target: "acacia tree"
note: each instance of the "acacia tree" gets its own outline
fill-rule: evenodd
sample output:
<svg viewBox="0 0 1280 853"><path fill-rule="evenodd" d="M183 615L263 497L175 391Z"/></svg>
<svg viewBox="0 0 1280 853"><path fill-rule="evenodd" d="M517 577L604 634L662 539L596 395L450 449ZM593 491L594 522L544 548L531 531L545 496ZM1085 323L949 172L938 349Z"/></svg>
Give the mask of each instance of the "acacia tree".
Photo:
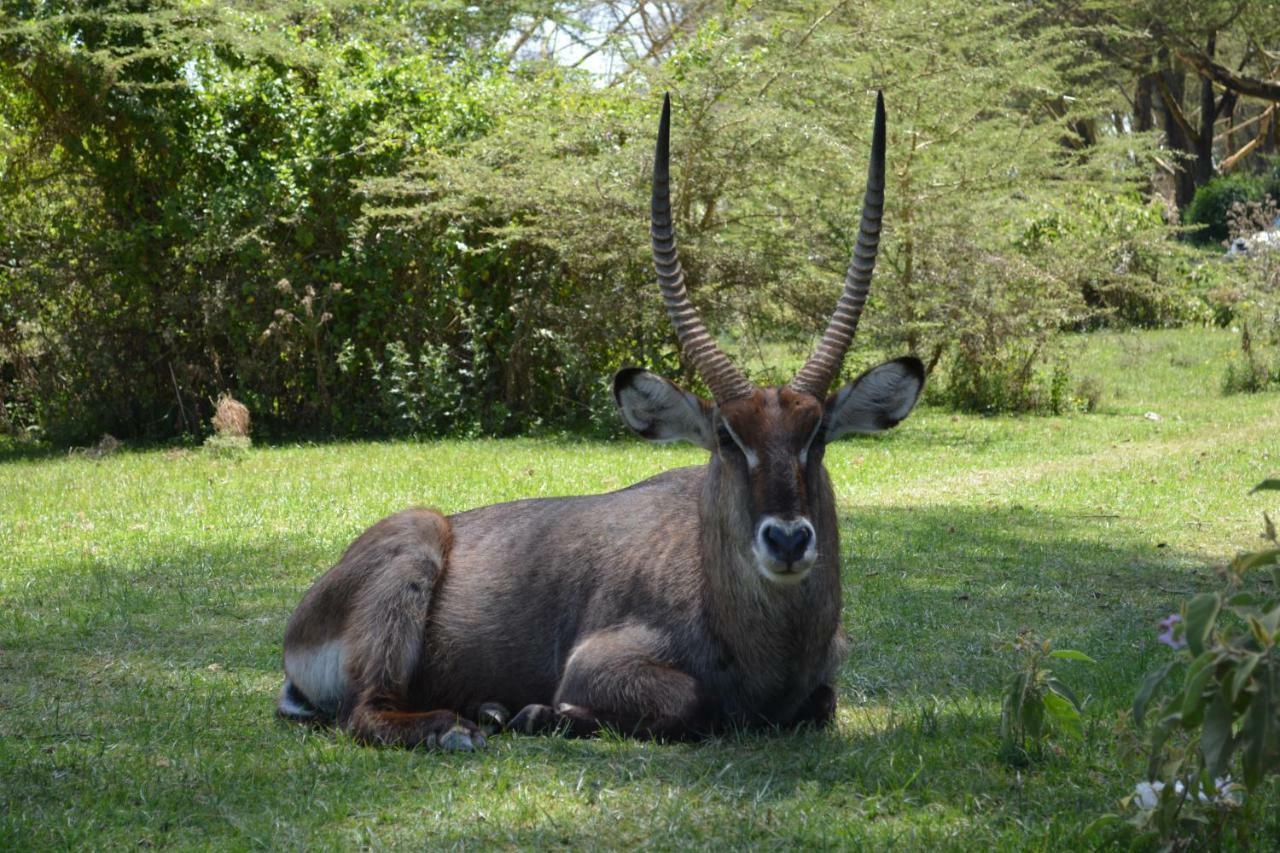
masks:
<svg viewBox="0 0 1280 853"><path fill-rule="evenodd" d="M0 231L0 389L63 439L196 432L218 391L236 391L266 429L347 432L505 430L588 421L609 407L604 376L628 359L667 367L679 357L656 301L644 233L653 112L663 90L675 94L676 213L692 288L705 314L747 352L763 338L807 344L828 314L858 215L874 90L883 88L890 106L891 208L867 342L915 350L949 377L965 374L1000 392L977 405L1026 406L1057 329L1106 303L1119 275L1151 277L1129 248L1164 232L1129 195L1127 179L1149 166L1148 143L1097 121L1111 105L1088 44L1022 6L930 0L757 3L415 2L202 3L101 1L6 5L0 33ZM617 55L610 74L593 60L607 50Z"/></svg>
<svg viewBox="0 0 1280 853"><path fill-rule="evenodd" d="M1156 116L1175 161L1162 164L1174 181L1174 197L1179 209L1188 206L1196 190L1220 171L1232 170L1251 157L1276 152L1280 138L1276 113L1280 98L1280 16L1269 0L1179 0L1172 2L1117 3L1110 0L1093 0L1068 6L1072 21L1081 28L1131 93L1131 123L1138 132L1154 128Z"/></svg>
<svg viewBox="0 0 1280 853"><path fill-rule="evenodd" d="M1063 144L1105 103L1094 92L1075 88L1071 76L1090 61L1067 34L1003 7L905 2L878 4L802 2L734 7L676 38L661 64L639 63L625 84L567 102L562 93L582 80L569 70L546 71L519 114L505 117L490 134L452 156L424 165L397 190L418 197L437 215L478 224L480 237L534 241L563 259L566 276L606 277L614 306L637 306L650 296L643 235L652 107L662 90L674 92L675 116L676 219L696 300L747 351L758 337L791 338L801 350L829 312L832 287L843 274L858 213L873 92L883 88L890 107L890 209L869 340L921 353L931 365L956 364L963 351L971 369L1004 371L1029 388L1058 329L1086 314L1080 283L1037 262L1014 243L1027 221L1051 208L1070 208L1081 191L1122 196L1147 164L1148 138L1124 139L1125 153L1101 139L1087 153ZM1154 240L1166 234L1158 219L1142 218ZM1034 401L1019 391L997 405L1028 405Z"/></svg>

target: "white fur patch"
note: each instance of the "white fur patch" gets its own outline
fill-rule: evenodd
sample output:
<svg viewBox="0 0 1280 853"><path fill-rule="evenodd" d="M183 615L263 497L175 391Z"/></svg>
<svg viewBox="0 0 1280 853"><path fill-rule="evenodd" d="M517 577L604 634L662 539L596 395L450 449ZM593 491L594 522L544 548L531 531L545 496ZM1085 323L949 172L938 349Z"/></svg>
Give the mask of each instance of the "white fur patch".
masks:
<svg viewBox="0 0 1280 853"><path fill-rule="evenodd" d="M772 516L765 516L757 527L753 540L752 550L757 569L761 576L773 583L783 586L793 586L803 581L815 563L817 558L816 535L811 523L806 519L783 521ZM764 540L764 528L771 523L789 528L803 525L808 527L810 534L807 547L800 560L790 566L779 562L773 558Z"/></svg>
<svg viewBox="0 0 1280 853"><path fill-rule="evenodd" d="M317 713L315 708L297 701L293 697L292 682L286 680L277 702L277 709L283 716L301 719L307 719L315 717Z"/></svg>
<svg viewBox="0 0 1280 853"><path fill-rule="evenodd" d="M288 650L285 655L285 673L296 687L316 708L329 713L334 711L347 687L344 667L345 647L341 640L332 640L321 645L308 648Z"/></svg>

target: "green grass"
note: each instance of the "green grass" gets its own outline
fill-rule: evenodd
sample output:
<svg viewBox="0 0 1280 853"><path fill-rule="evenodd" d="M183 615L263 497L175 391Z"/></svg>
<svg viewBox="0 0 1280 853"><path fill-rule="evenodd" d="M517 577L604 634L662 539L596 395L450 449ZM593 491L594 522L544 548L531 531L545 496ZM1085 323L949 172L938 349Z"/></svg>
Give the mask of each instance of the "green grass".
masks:
<svg viewBox="0 0 1280 853"><path fill-rule="evenodd" d="M731 737L692 745L502 737L474 756L362 748L339 734L279 723L272 717L284 621L306 587L366 525L403 506L428 503L448 512L516 497L609 490L702 456L694 449L542 440L352 444L267 448L225 458L195 450L123 452L108 458L13 454L0 464L0 849L59 847L635 846L815 846L1077 848L1098 842L1081 834L1139 781L1142 763L1120 718L1142 674L1167 657L1154 623L1213 580L1213 568L1255 541L1266 496L1245 494L1255 482L1280 472L1280 395L1221 397L1219 376L1236 340L1227 332L1189 331L1091 336L1074 363L1098 378L1108 394L1098 414L1048 418L978 418L925 409L887 437L842 442L827 454L841 503L850 658L839 682L841 708L834 732ZM1089 654L1098 664L1061 664L1062 676L1088 698L1084 739L1060 739L1044 760L1017 771L998 760L999 693L1016 659L1008 647L1023 628ZM1256 796L1254 840L1280 836L1275 785Z"/></svg>

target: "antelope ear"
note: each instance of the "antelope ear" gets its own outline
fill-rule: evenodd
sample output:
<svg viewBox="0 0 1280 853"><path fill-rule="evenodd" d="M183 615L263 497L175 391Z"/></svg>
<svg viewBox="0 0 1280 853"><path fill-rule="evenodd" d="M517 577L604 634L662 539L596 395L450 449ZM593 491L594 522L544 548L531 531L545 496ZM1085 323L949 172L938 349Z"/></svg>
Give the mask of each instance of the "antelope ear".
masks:
<svg viewBox="0 0 1280 853"><path fill-rule="evenodd" d="M914 357L902 357L873 367L829 397L825 404L827 423L826 442L833 441L850 432L865 433L877 433L893 427L908 415L916 403L924 383L925 374L922 362Z"/></svg>
<svg viewBox="0 0 1280 853"><path fill-rule="evenodd" d="M625 424L647 440L661 443L684 440L709 450L713 448L712 411L711 404L659 376L639 368L626 368L616 374L613 381L613 394Z"/></svg>

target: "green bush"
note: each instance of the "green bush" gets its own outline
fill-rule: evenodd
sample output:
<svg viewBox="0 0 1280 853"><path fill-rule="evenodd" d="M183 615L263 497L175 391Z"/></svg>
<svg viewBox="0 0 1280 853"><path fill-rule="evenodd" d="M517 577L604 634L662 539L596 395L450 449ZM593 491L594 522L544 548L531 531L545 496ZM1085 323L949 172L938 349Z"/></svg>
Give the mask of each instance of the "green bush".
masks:
<svg viewBox="0 0 1280 853"><path fill-rule="evenodd" d="M1147 676L1134 699L1133 721L1143 728L1149 715L1155 721L1147 728L1148 778L1128 800L1138 808L1132 822L1148 834L1148 841L1160 840L1173 848L1219 843L1234 828L1236 840L1248 847L1250 823L1239 815L1255 811L1266 780L1280 771L1280 549L1273 521L1264 512L1264 550L1238 555L1228 567L1223 590L1198 594L1162 622L1161 642L1178 651L1178 656ZM1261 482L1253 491L1280 491L1280 479ZM1155 693L1170 682L1174 690L1158 701Z"/></svg>
<svg viewBox="0 0 1280 853"><path fill-rule="evenodd" d="M1253 393L1280 387L1280 251L1258 251L1245 256L1225 260L1223 264L1230 273L1230 286L1222 289L1216 294L1225 310L1229 310L1231 323L1240 330L1240 349L1225 368L1222 383L1224 393ZM1246 231L1252 231L1276 215L1276 205L1269 200L1265 205L1249 205L1250 210L1238 210L1238 219Z"/></svg>
<svg viewBox="0 0 1280 853"><path fill-rule="evenodd" d="M1233 204L1262 200L1268 189L1268 180L1260 176L1240 173L1230 173L1212 179L1197 190L1185 213L1185 219L1188 224L1202 226L1193 232L1193 237L1200 242L1225 242L1229 237L1228 215Z"/></svg>
<svg viewBox="0 0 1280 853"><path fill-rule="evenodd" d="M1068 733L1078 739L1083 737L1082 716L1083 704L1057 673L1058 661L1096 662L1081 651L1070 649L1053 649L1050 640L1040 640L1027 629L1013 642L1013 650L1021 659L1006 685L1002 701L999 757L1012 767L1025 767L1044 756L1044 744L1055 735Z"/></svg>
<svg viewBox="0 0 1280 853"><path fill-rule="evenodd" d="M934 9L924 32L915 5L891 6L871 31L859 7L838 8L787 50L766 50L790 15L725 3L678 37L667 55L606 87L582 71L506 58L500 36L521 12L512 4L427 4L410 15L400 4L227 4L102 0L91 15L59 14L60 4L20 4L0 43L0 430L36 426L57 443L82 443L105 432L131 439L203 434L215 397L227 391L249 406L263 435L504 433L545 428L616 428L606 378L621 365L640 364L677 376L681 365L653 280L644 224L657 92L675 93L675 213L692 296L712 329L785 343L809 338L827 322L856 230L874 88L890 94L889 208L876 288L864 330L871 343L922 353L948 380L932 386L963 408L1057 411L1073 405L1069 378L1054 366L1053 336L1105 312L1155 326L1180 316L1182 296L1169 297L1158 216L1130 201L1097 201L1088 224L1065 223L1057 267L1047 250L1019 247L1012 225L1048 208L1070 208L1081 187L1123 183L1154 144L1143 138L1106 141L1064 160L1061 139L1073 119L1042 108L1044 92L1072 89L1062 70L1081 45L1061 30L1037 28L1007 3ZM1074 102L1081 114L1100 108L1111 96L1098 92Z"/></svg>
<svg viewBox="0 0 1280 853"><path fill-rule="evenodd" d="M1077 290L1089 310L1085 323L1091 326L1161 328L1211 321L1211 312L1204 294L1211 271L1206 268L1204 253L1173 241L1173 230L1164 220L1161 204L1153 200L1144 200L1135 193L1105 193L1091 189L1067 198L1066 203L1028 221L1015 244L1052 275L1067 282L1072 289Z"/></svg>
<svg viewBox="0 0 1280 853"><path fill-rule="evenodd" d="M68 118L67 138L48 155L71 160L67 181L36 184L49 194L0 194L0 244L27 263L0 266L0 428L39 425L45 436L59 443L80 443L104 433L131 438L203 433L216 395L228 390L247 404L264 434L504 433L547 425L597 424L603 381L627 353L660 361L671 346L655 305L634 296L639 281L649 288L643 221L629 220L627 244L636 251L624 279L629 296L620 299L607 277L621 268L574 268L547 245L499 231L529 209L468 217L417 207L412 217L396 215L420 199L389 198L385 182L423 168L421 193L434 195L443 162L521 109L515 80L486 56L426 49L402 57L358 37L332 35L320 22L285 55L191 49L188 65L135 70L144 80L121 80L109 64L84 63L102 103ZM72 86L57 63L80 61L62 49L55 24L46 41L52 85ZM588 115L599 101L585 83L579 86ZM104 125L95 109L119 108L118 122Z"/></svg>

